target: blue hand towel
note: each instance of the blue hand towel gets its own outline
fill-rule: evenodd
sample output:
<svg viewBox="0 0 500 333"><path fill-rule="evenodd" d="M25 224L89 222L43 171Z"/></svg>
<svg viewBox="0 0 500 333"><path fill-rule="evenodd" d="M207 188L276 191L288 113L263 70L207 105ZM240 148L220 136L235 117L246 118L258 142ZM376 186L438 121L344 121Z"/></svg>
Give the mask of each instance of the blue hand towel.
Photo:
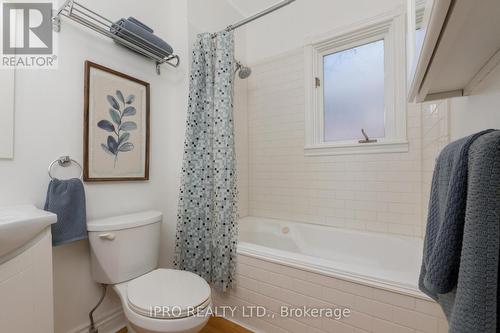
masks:
<svg viewBox="0 0 500 333"><path fill-rule="evenodd" d="M53 246L60 245L87 238L86 219L86 210L84 186L79 179L62 180L54 179L49 184L44 210L57 214L57 222L51 226L52 230L52 242Z"/></svg>
<svg viewBox="0 0 500 333"><path fill-rule="evenodd" d="M146 29L130 20L126 19L120 19L110 27L110 32L124 39L129 42L141 45L150 52L160 57L165 58L173 54L173 48L166 42ZM154 46L152 48L139 38L142 38ZM117 40L114 41L127 47L129 46ZM146 26L146 28L151 29Z"/></svg>

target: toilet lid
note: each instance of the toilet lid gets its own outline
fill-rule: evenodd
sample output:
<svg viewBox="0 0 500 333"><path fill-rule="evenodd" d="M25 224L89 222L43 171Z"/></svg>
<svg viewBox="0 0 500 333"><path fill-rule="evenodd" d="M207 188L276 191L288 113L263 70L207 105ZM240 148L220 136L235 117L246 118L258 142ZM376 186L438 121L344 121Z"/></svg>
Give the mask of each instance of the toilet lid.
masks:
<svg viewBox="0 0 500 333"><path fill-rule="evenodd" d="M210 303L210 299L211 289L207 282L196 274L190 272L170 269L158 269L151 272L129 282L127 286L127 291L128 303L131 309L138 314L152 318L165 319L182 318L192 316L206 308Z"/></svg>

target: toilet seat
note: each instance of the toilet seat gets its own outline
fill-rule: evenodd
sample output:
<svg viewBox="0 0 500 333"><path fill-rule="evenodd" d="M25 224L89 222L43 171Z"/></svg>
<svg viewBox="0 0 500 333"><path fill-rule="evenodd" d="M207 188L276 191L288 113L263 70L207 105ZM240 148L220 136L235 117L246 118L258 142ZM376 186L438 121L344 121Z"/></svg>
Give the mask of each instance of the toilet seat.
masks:
<svg viewBox="0 0 500 333"><path fill-rule="evenodd" d="M193 316L207 308L211 302L210 294L211 290L207 282L196 274L190 272L170 269L157 269L127 283L127 302L131 310L140 315L151 318L160 319L178 319Z"/></svg>

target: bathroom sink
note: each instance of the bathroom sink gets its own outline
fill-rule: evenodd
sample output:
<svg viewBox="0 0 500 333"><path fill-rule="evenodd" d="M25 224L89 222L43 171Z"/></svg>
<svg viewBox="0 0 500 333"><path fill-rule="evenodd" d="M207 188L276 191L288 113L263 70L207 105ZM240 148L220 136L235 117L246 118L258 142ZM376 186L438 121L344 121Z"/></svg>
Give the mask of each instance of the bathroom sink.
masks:
<svg viewBox="0 0 500 333"><path fill-rule="evenodd" d="M28 243L43 230L48 226L56 222L58 217L55 214L38 209L32 205L18 205L20 206L0 207L0 261L5 256L17 249Z"/></svg>

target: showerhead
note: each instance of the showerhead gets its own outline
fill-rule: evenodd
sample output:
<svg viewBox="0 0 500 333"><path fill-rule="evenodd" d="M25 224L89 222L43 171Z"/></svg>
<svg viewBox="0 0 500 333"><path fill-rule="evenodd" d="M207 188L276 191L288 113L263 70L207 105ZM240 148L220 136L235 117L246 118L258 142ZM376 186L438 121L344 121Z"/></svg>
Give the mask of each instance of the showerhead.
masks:
<svg viewBox="0 0 500 333"><path fill-rule="evenodd" d="M239 62L237 62L236 65L236 70L240 79L246 79L251 75L252 71L250 68L243 65Z"/></svg>
<svg viewBox="0 0 500 333"><path fill-rule="evenodd" d="M240 68L238 76L242 79L246 79L247 78L251 75L252 71L249 67L244 66Z"/></svg>

